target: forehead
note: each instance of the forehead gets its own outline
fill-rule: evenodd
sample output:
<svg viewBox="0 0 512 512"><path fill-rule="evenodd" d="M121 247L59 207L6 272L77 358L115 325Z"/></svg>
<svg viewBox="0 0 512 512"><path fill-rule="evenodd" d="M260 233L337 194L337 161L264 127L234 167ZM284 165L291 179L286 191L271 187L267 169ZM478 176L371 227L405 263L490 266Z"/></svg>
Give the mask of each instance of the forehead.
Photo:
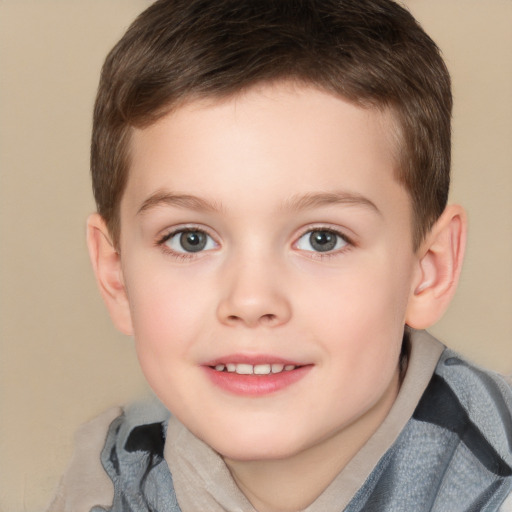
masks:
<svg viewBox="0 0 512 512"><path fill-rule="evenodd" d="M312 87L281 83L254 88L239 95L219 100L203 99L186 103L147 128L133 130L131 141L131 163L128 184L121 210L134 212L152 195L167 191L198 194L224 205L250 206L256 196L268 202L282 203L293 196L317 192L331 192L339 189L358 195L371 196L370 201L380 203L394 200L393 195L405 192L395 179L397 162L394 124L390 113L356 106L348 101Z"/></svg>

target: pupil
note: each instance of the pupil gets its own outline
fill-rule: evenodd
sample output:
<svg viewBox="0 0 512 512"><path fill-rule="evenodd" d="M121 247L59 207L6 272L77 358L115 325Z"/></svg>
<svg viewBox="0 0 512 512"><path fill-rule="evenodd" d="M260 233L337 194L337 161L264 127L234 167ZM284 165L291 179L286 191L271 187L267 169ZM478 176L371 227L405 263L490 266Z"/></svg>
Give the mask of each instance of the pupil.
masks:
<svg viewBox="0 0 512 512"><path fill-rule="evenodd" d="M180 243L184 250L188 252L197 252L202 250L206 245L207 238L205 234L201 232L183 232L180 237Z"/></svg>
<svg viewBox="0 0 512 512"><path fill-rule="evenodd" d="M313 248L317 251L322 252L326 252L334 249L336 245L336 235L328 231L313 231L310 236L310 243Z"/></svg>

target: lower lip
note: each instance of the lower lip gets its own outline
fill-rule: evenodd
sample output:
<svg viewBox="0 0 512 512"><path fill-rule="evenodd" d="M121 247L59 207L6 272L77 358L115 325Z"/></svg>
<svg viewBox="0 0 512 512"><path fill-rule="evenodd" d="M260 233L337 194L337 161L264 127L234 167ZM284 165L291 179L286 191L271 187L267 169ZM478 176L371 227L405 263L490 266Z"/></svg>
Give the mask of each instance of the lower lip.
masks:
<svg viewBox="0 0 512 512"><path fill-rule="evenodd" d="M221 372L209 367L203 367L211 381L220 388L233 394L245 396L259 396L271 394L282 390L300 381L311 369L313 365L305 365L289 371L284 371L275 374L261 375L242 375L232 372Z"/></svg>

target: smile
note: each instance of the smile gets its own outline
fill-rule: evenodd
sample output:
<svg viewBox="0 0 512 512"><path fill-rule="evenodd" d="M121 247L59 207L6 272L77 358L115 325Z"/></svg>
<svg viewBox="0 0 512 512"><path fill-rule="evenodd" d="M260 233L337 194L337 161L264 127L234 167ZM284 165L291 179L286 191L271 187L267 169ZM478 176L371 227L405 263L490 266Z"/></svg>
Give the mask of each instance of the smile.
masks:
<svg viewBox="0 0 512 512"><path fill-rule="evenodd" d="M289 387L293 386L304 378L314 366L313 364L301 364L291 361L277 361L273 358L267 356L251 357L252 361L248 362L249 357L232 355L224 359L218 359L203 366L204 371L214 386L221 389L225 392L241 396L263 396L282 391Z"/></svg>
<svg viewBox="0 0 512 512"><path fill-rule="evenodd" d="M219 372L235 373L239 375L263 375L278 374L284 371L291 371L296 369L297 365L287 364L287 365L279 363L267 364L257 364L255 365L243 363L229 363L225 364L219 364L215 365L214 369Z"/></svg>

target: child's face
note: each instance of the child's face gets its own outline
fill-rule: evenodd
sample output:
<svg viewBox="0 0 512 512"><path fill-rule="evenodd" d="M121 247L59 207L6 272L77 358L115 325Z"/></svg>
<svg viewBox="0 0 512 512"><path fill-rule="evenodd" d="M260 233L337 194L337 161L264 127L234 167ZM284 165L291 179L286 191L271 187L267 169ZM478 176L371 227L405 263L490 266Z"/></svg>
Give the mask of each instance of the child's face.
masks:
<svg viewBox="0 0 512 512"><path fill-rule="evenodd" d="M226 101L193 101L146 129L133 132L130 175L121 206L121 260L138 354L146 378L164 403L188 428L226 457L242 460L287 457L342 436L351 428L363 432L376 428L393 403L398 387L398 362L406 313L418 261L412 249L410 200L408 194L394 178L395 159L391 120L384 114L360 108L316 89L283 84L263 87ZM238 372L257 371L265 375L242 375L225 371L238 363Z"/></svg>

